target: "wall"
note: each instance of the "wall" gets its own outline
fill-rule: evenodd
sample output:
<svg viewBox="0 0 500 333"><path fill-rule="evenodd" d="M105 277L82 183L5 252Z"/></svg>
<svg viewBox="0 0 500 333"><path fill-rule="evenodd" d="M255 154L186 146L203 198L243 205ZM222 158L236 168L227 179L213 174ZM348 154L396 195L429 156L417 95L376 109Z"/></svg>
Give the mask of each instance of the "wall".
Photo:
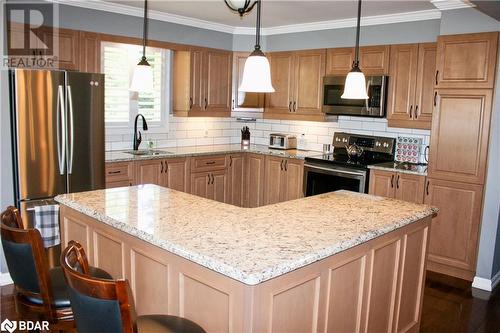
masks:
<svg viewBox="0 0 500 333"><path fill-rule="evenodd" d="M479 32L500 31L500 22L493 18L474 9L459 9L442 12L440 32L441 35Z"/></svg>

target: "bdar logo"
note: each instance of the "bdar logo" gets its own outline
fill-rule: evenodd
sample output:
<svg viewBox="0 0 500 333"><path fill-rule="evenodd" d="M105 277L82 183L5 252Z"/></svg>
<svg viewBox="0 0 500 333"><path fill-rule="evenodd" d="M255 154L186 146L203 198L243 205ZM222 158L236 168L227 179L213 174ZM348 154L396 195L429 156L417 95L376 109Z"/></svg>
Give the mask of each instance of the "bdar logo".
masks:
<svg viewBox="0 0 500 333"><path fill-rule="evenodd" d="M0 325L0 330L3 331L7 331L11 333L16 329L17 325L17 324L15 321L13 322L8 319L5 319Z"/></svg>

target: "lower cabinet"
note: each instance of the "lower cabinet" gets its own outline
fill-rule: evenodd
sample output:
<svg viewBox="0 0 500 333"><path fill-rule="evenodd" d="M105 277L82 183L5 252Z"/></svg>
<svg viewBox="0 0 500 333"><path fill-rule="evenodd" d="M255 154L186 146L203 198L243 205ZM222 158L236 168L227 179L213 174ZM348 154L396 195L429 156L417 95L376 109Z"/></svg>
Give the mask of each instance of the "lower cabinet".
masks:
<svg viewBox="0 0 500 333"><path fill-rule="evenodd" d="M105 187L108 188L131 186L135 184L134 165L133 163L125 162L116 162L112 163L106 163L105 168Z"/></svg>
<svg viewBox="0 0 500 333"><path fill-rule="evenodd" d="M419 203L424 203L425 176L395 172L371 169L370 173L369 194L387 197L410 202Z"/></svg>
<svg viewBox="0 0 500 333"><path fill-rule="evenodd" d="M475 274L479 231L483 191L483 185L470 184L429 178L426 185L425 203L439 209L437 216L433 218L430 237L428 261L427 269L468 280L472 280Z"/></svg>
<svg viewBox="0 0 500 333"><path fill-rule="evenodd" d="M226 197L227 181L228 177L225 169L220 170L201 172L191 174L191 194L221 202L226 202Z"/></svg>
<svg viewBox="0 0 500 333"><path fill-rule="evenodd" d="M163 186L179 191L185 192L189 192L189 160L186 158L173 158L164 160L164 169L162 177L163 181L162 182Z"/></svg>
<svg viewBox="0 0 500 333"><path fill-rule="evenodd" d="M244 192L244 182L245 156L242 154L231 154L226 157L228 161L226 162L227 166L227 188L226 203L231 204L237 206L243 207L245 199Z"/></svg>
<svg viewBox="0 0 500 333"><path fill-rule="evenodd" d="M244 206L251 208L262 206L264 205L265 177L265 155L257 154L247 154L245 163L246 167L245 174L245 201Z"/></svg>
<svg viewBox="0 0 500 333"><path fill-rule="evenodd" d="M301 160L283 158L272 156L267 156L265 164L265 182L264 203L267 204L272 204L289 200L297 199L303 196L303 161Z"/></svg>
<svg viewBox="0 0 500 333"><path fill-rule="evenodd" d="M164 161L159 159L154 159L152 160L147 160L139 161L135 162L135 169L136 174L135 177L137 185L144 184L153 184L166 187L167 181L164 176Z"/></svg>

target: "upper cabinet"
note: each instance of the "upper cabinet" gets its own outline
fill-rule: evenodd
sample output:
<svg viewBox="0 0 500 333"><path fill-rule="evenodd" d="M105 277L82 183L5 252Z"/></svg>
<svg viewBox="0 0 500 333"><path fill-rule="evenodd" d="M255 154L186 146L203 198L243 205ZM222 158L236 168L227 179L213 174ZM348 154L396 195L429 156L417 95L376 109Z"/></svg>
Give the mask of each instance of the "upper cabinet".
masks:
<svg viewBox="0 0 500 333"><path fill-rule="evenodd" d="M79 70L82 72L101 73L101 67L100 58L101 50L100 46L101 42L99 34L90 32L80 31L79 35L80 61Z"/></svg>
<svg viewBox="0 0 500 333"><path fill-rule="evenodd" d="M269 54L271 69L271 74L273 85L276 91L266 96L266 103L265 118L307 120L316 120L320 121L326 119L321 110L322 106L322 80L325 73L326 51L322 49L320 50L314 50L287 52L278 52Z"/></svg>
<svg viewBox="0 0 500 333"><path fill-rule="evenodd" d="M390 59L388 105L387 117L389 126L396 127L402 127L424 129L430 129L431 125L433 105L433 93L436 52L436 43L427 43L423 44L413 44L391 45Z"/></svg>
<svg viewBox="0 0 500 333"><path fill-rule="evenodd" d="M257 93L239 92L238 89L241 84L243 75L244 66L247 59L250 53L246 52L234 52L233 57L233 68L232 95L231 106L233 111L246 111L260 109L264 108L265 93Z"/></svg>
<svg viewBox="0 0 500 333"><path fill-rule="evenodd" d="M437 61L437 69L435 75L435 83L437 88L493 88L494 84L496 59L498 39L498 32L492 32L490 33L484 33L457 35L447 35L438 37Z"/></svg>
<svg viewBox="0 0 500 333"><path fill-rule="evenodd" d="M194 50L190 51L175 51L174 58L173 74L175 78L173 87L174 101L174 112L177 116L214 117L222 117L230 115L231 101L231 79L232 53L227 51L213 50Z"/></svg>
<svg viewBox="0 0 500 333"><path fill-rule="evenodd" d="M389 70L389 65L390 45L383 45L381 46L366 46L360 48L360 67L365 75L377 75L388 74ZM352 65L354 60L355 52L354 48L333 48L327 50L326 75L346 75L352 69Z"/></svg>
<svg viewBox="0 0 500 333"><path fill-rule="evenodd" d="M80 61L80 48L79 31L59 28L45 28L44 26L42 39L46 44L54 43L53 47L57 55L57 60L54 66L59 69L72 70L79 71Z"/></svg>

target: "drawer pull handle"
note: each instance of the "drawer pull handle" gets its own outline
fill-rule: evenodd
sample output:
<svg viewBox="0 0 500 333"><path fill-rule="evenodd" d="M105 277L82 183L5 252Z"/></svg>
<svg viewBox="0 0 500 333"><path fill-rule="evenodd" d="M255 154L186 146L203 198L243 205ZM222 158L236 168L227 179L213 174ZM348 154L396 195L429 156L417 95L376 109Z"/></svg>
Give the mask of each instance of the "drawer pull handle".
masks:
<svg viewBox="0 0 500 333"><path fill-rule="evenodd" d="M438 105L437 104L437 91L435 91L434 98L434 106Z"/></svg>
<svg viewBox="0 0 500 333"><path fill-rule="evenodd" d="M391 188L395 187L394 186L394 175L391 175Z"/></svg>
<svg viewBox="0 0 500 333"><path fill-rule="evenodd" d="M428 179L426 187L426 194L428 197L429 193L429 188L430 182Z"/></svg>
<svg viewBox="0 0 500 333"><path fill-rule="evenodd" d="M435 84L438 85L438 80L439 70L436 71L435 80Z"/></svg>
<svg viewBox="0 0 500 333"><path fill-rule="evenodd" d="M121 170L117 171L108 171L108 174L120 174L121 172Z"/></svg>
<svg viewBox="0 0 500 333"><path fill-rule="evenodd" d="M232 165L233 159L231 155L230 158L230 162L229 166L232 167Z"/></svg>
<svg viewBox="0 0 500 333"><path fill-rule="evenodd" d="M204 164L208 165L212 165L216 163L215 161L209 161L211 162L207 162Z"/></svg>
<svg viewBox="0 0 500 333"><path fill-rule="evenodd" d="M396 188L399 189L399 182L400 176L398 173L396 184Z"/></svg>

